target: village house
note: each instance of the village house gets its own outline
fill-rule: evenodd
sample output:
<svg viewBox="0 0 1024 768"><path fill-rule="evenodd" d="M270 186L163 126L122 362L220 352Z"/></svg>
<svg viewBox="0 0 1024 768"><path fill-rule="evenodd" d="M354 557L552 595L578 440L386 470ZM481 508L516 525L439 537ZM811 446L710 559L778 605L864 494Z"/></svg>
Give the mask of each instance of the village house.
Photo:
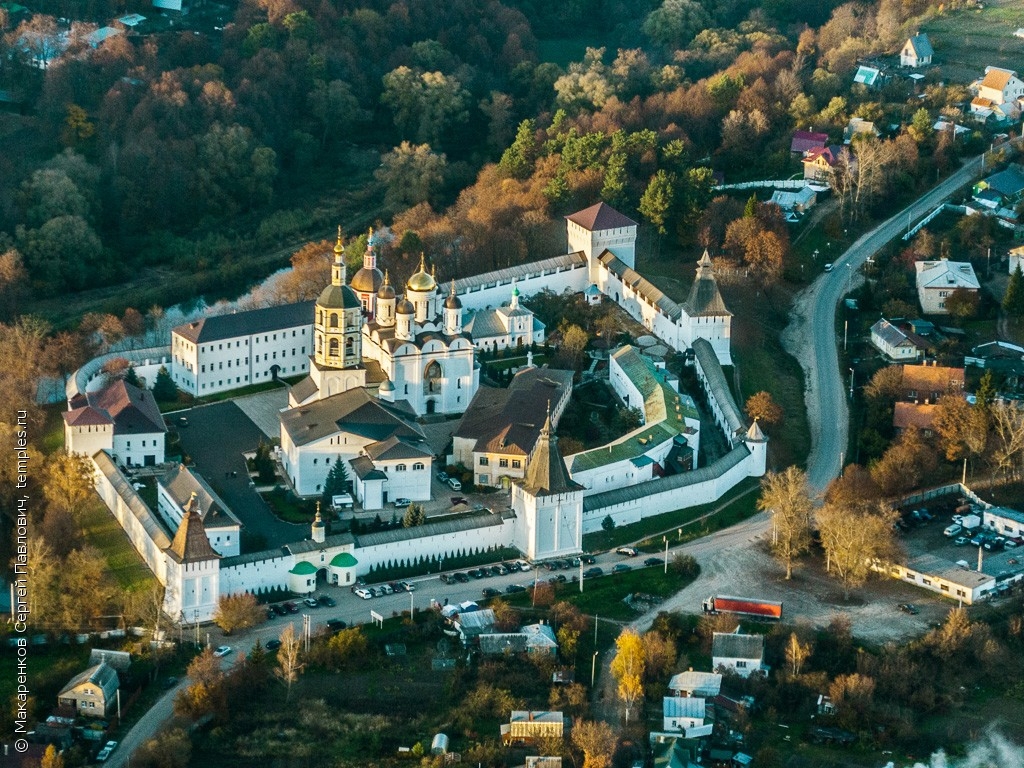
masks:
<svg viewBox="0 0 1024 768"><path fill-rule="evenodd" d="M921 431L924 437L930 437L934 434L933 425L938 409L938 404L923 404L903 402L894 403L893 426L897 433L901 433L910 428L915 428Z"/></svg>
<svg viewBox="0 0 1024 768"><path fill-rule="evenodd" d="M1014 209L1024 198L1024 168L1017 164L1011 164L1007 168L992 175L976 183L972 189L972 201L988 212L998 212L1004 209Z"/></svg>
<svg viewBox="0 0 1024 768"><path fill-rule="evenodd" d="M900 67L918 68L931 65L934 54L934 50L926 33L919 33L908 38L900 51Z"/></svg>
<svg viewBox="0 0 1024 768"><path fill-rule="evenodd" d="M763 663L764 651L764 636L756 634L741 634L738 627L734 633L714 633L712 647L712 668L733 672L742 677L748 677L752 674L765 674L767 670Z"/></svg>
<svg viewBox="0 0 1024 768"><path fill-rule="evenodd" d="M908 360L915 361L922 357L930 346L927 341L910 331L904 330L884 319L879 319L871 328L870 336L872 344L892 361L899 362Z"/></svg>
<svg viewBox="0 0 1024 768"><path fill-rule="evenodd" d="M166 426L152 393L121 380L116 380L99 391L75 395L69 403L69 410L63 413L66 451L90 457L99 451L106 451L122 466L155 466L164 462Z"/></svg>
<svg viewBox="0 0 1024 768"><path fill-rule="evenodd" d="M1024 94L1024 84L1013 70L990 66L985 69L984 77L972 84L971 89L975 94L970 105L970 112L981 122L991 119L996 122L1006 122L1017 119L1021 113L1018 101Z"/></svg>
<svg viewBox="0 0 1024 768"><path fill-rule="evenodd" d="M797 191L781 190L775 190L770 201L778 206L785 212L804 213L810 210L817 202L817 192L810 186L806 186Z"/></svg>
<svg viewBox="0 0 1024 768"><path fill-rule="evenodd" d="M713 698L720 693L723 676L717 673L690 670L675 675L669 680L668 689L679 697L692 696L696 697Z"/></svg>
<svg viewBox="0 0 1024 768"><path fill-rule="evenodd" d="M943 259L936 261L919 261L915 263L917 292L922 311L926 314L948 314L946 299L955 291L959 289L976 294L981 287L970 262L955 262Z"/></svg>
<svg viewBox="0 0 1024 768"><path fill-rule="evenodd" d="M534 744L541 740L551 738L562 738L565 731L565 719L561 711L528 711L516 710L511 712L509 723L500 725L500 731L502 742L507 746L522 746Z"/></svg>
<svg viewBox="0 0 1024 768"><path fill-rule="evenodd" d="M819 182L829 183L832 177L834 168L842 161L841 156L843 148L837 144L824 147L814 148L806 152L802 161L804 171L803 179Z"/></svg>
<svg viewBox="0 0 1024 768"><path fill-rule="evenodd" d="M508 655L522 653L532 656L541 656L554 657L559 649L554 631L549 624L534 624L521 627L518 632L497 633L481 634L478 639L481 653L488 655Z"/></svg>
<svg viewBox="0 0 1024 768"><path fill-rule="evenodd" d="M706 734L697 732L703 730L707 715L705 698L689 697L663 697L663 731L682 731L686 737L693 737Z"/></svg>
<svg viewBox="0 0 1024 768"><path fill-rule="evenodd" d="M827 144L829 138L827 133L797 130L792 134L790 150L792 154L803 156L811 150L824 148Z"/></svg>
<svg viewBox="0 0 1024 768"><path fill-rule="evenodd" d="M960 393L964 386L964 369L924 364L922 365L903 365L902 370L900 396L905 402L930 404L935 403L946 393Z"/></svg>
<svg viewBox="0 0 1024 768"><path fill-rule="evenodd" d="M970 355L965 355L964 361L965 367L972 366L987 370L991 370L1010 379L1009 386L1016 386L1012 381L1024 374L1024 347L1002 341L992 341L977 346L972 349Z"/></svg>
<svg viewBox="0 0 1024 768"><path fill-rule="evenodd" d="M852 117L844 130L843 139L844 145L850 145L854 139L867 138L878 138L881 134L876 127L874 122L857 117Z"/></svg>
<svg viewBox="0 0 1024 768"><path fill-rule="evenodd" d="M879 68L865 65L859 65L854 77L854 83L863 85L867 88L871 89L880 87L886 79Z"/></svg>
<svg viewBox="0 0 1024 768"><path fill-rule="evenodd" d="M93 717L105 717L115 708L119 681L117 671L104 660L72 678L58 694L58 705L72 709L79 715Z"/></svg>

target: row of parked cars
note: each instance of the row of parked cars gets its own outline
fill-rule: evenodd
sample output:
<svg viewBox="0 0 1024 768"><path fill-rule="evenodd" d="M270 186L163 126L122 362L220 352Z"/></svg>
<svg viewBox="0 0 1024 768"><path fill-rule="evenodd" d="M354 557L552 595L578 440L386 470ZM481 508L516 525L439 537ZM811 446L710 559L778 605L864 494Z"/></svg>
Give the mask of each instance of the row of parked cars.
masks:
<svg viewBox="0 0 1024 768"><path fill-rule="evenodd" d="M401 581L375 585L368 585L360 584L353 589L353 593L362 599L371 599L375 597L382 597L396 593L409 592L415 592L415 585L407 581Z"/></svg>
<svg viewBox="0 0 1024 768"><path fill-rule="evenodd" d="M268 619L273 619L278 616L282 616L298 613L300 609L297 603L290 601L269 605L266 609L266 614ZM305 598L301 601L304 606L311 609L315 609L321 607L334 607L338 604L335 599L326 595L322 595L315 597L312 596Z"/></svg>

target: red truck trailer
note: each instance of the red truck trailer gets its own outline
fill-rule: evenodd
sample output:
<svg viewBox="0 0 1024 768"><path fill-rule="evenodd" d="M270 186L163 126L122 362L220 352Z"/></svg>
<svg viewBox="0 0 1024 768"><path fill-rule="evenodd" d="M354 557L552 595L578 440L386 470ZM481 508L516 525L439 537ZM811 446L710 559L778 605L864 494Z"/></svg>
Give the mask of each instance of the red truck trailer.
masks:
<svg viewBox="0 0 1024 768"><path fill-rule="evenodd" d="M783 602L760 600L729 596L712 596L703 601L702 606L704 612L710 614L727 613L766 619L777 620L782 618Z"/></svg>

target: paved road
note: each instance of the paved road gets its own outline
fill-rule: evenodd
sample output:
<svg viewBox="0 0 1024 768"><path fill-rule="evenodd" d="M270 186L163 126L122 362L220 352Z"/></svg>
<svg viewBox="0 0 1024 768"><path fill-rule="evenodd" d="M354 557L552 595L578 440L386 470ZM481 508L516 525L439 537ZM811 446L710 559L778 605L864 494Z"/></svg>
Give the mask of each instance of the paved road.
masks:
<svg viewBox="0 0 1024 768"><path fill-rule="evenodd" d="M962 168L904 209L862 236L843 254L835 260L832 272L823 274L797 297L791 315L791 321L783 335L784 346L799 362L805 373L805 397L812 443L807 465L811 487L821 491L840 473L842 457L848 445L849 416L847 407L848 373L839 371L836 335L834 331L836 306L853 281L853 276L866 260L907 229L910 223L920 219L981 173L983 155L966 161Z"/></svg>

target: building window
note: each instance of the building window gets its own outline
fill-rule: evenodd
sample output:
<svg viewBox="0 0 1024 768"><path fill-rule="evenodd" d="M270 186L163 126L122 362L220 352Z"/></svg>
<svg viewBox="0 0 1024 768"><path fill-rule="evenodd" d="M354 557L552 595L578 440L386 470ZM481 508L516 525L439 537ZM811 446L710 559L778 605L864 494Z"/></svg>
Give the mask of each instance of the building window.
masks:
<svg viewBox="0 0 1024 768"><path fill-rule="evenodd" d="M499 467L506 468L509 466L509 460L504 458L500 458L499 461Z"/></svg>
<svg viewBox="0 0 1024 768"><path fill-rule="evenodd" d="M489 464L489 457L483 456L482 455L479 459L479 465L482 466L488 466Z"/></svg>
<svg viewBox="0 0 1024 768"><path fill-rule="evenodd" d="M406 465L404 464L398 464L395 469L398 472L406 471Z"/></svg>
<svg viewBox="0 0 1024 768"><path fill-rule="evenodd" d="M747 666L747 662L742 660L740 660L736 662L736 667L739 668L746 668Z"/></svg>
<svg viewBox="0 0 1024 768"><path fill-rule="evenodd" d="M413 466L413 470L423 470L425 465L421 462L415 462Z"/></svg>
<svg viewBox="0 0 1024 768"><path fill-rule="evenodd" d="M515 468L521 468L521 461L519 460L512 460L512 467Z"/></svg>
<svg viewBox="0 0 1024 768"><path fill-rule="evenodd" d="M479 477L478 483L485 486L489 484L489 475L481 474L477 477Z"/></svg>

